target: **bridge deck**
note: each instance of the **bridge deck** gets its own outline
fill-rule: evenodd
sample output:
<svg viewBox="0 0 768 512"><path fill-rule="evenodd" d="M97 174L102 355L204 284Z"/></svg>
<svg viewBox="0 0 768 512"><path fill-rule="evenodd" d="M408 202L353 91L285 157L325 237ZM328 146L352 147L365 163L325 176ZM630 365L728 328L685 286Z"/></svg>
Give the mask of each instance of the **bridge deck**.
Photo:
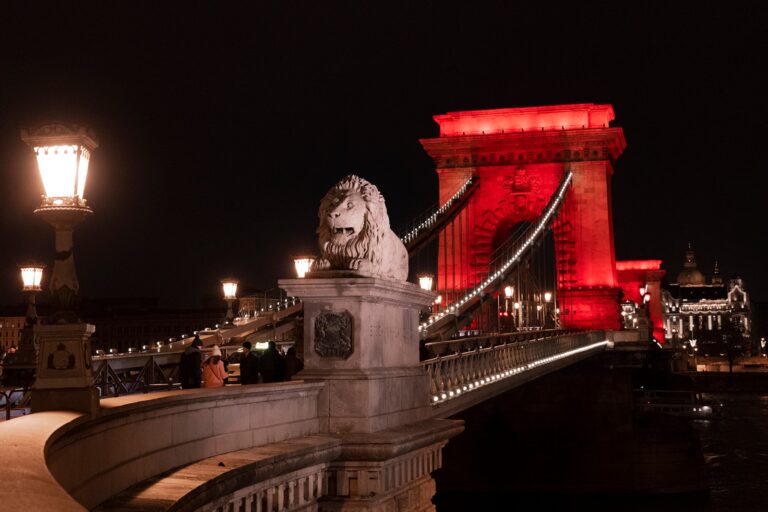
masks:
<svg viewBox="0 0 768 512"><path fill-rule="evenodd" d="M254 489L239 498L252 504L259 500L282 505L279 509L292 508L313 501L321 494L323 468L318 466L339 455L341 443L340 439L323 436L307 436L289 440L223 454L201 460L172 470L134 485L93 509L99 511L144 511L165 511L174 506L182 506L192 509L249 486L245 482L261 482L260 489ZM270 478L283 475L291 468L296 468L295 485L282 485L274 489L269 484ZM258 510L254 507L245 509Z"/></svg>

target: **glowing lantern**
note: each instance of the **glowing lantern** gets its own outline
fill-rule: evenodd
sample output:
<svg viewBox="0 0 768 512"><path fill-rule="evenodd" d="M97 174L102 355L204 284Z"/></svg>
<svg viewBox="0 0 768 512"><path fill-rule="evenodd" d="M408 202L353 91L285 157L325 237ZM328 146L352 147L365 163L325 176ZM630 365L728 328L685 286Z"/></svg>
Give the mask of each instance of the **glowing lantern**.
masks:
<svg viewBox="0 0 768 512"><path fill-rule="evenodd" d="M237 295L237 290L239 281L234 279L229 278L221 280L223 291L225 301L226 300L232 300L236 299Z"/></svg>
<svg viewBox="0 0 768 512"><path fill-rule="evenodd" d="M432 288L433 280L433 276L430 274L420 274L418 278L420 288L429 292Z"/></svg>
<svg viewBox="0 0 768 512"><path fill-rule="evenodd" d="M514 292L514 287L510 286L506 286L504 289L504 293L506 298L510 298L513 296Z"/></svg>
<svg viewBox="0 0 768 512"><path fill-rule="evenodd" d="M544 294L544 298L545 302L550 302L552 299L552 293L550 292L545 292Z"/></svg>
<svg viewBox="0 0 768 512"><path fill-rule="evenodd" d="M22 139L33 148L36 155L40 174L45 190L43 205L70 205L85 206L84 194L91 152L99 146L92 132L84 127L75 125L50 124L31 130L22 130Z"/></svg>
<svg viewBox="0 0 768 512"><path fill-rule="evenodd" d="M37 292L42 291L41 284L42 278L45 265L33 263L28 263L30 264L19 265L23 286L22 291Z"/></svg>
<svg viewBox="0 0 768 512"><path fill-rule="evenodd" d="M293 259L296 272L298 278L304 278L307 272L310 270L311 266L315 259L313 256L298 256Z"/></svg>

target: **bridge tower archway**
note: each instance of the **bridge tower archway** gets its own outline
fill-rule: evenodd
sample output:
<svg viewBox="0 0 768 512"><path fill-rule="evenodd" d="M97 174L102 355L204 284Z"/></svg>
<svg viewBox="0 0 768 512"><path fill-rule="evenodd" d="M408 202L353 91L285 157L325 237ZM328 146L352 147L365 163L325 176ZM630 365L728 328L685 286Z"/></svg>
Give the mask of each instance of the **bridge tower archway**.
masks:
<svg viewBox="0 0 768 512"><path fill-rule="evenodd" d="M567 171L573 172L573 178L559 216L553 225L556 258L558 303L561 310L561 322L564 327L618 329L620 325L618 301L620 291L615 262L610 184L614 164L626 146L622 128L609 126L615 115L611 105L575 104L556 106L453 112L433 117L440 127L440 137L421 140L422 145L434 161L439 178L440 203L446 202L472 175L479 179L479 187L465 208L439 235L437 290L450 302L481 281L488 269L499 232L522 221L532 221L538 218Z"/></svg>

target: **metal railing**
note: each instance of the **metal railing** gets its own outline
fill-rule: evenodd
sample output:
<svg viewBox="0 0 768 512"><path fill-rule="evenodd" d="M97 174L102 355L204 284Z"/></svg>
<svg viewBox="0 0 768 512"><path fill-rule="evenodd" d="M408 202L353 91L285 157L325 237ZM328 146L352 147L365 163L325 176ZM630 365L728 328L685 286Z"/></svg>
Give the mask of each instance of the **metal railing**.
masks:
<svg viewBox="0 0 768 512"><path fill-rule="evenodd" d="M607 346L609 342L603 338L603 331L543 330L465 338L428 343L424 347L436 356L421 362L430 379L431 400L433 404L441 403L502 379L530 370L538 366L556 361L589 350Z"/></svg>
<svg viewBox="0 0 768 512"><path fill-rule="evenodd" d="M154 390L167 390L179 388L179 367L182 351L166 353L148 353L126 354L93 358L93 376L94 386L99 389L101 397L116 396L141 392L145 393ZM241 348L237 346L221 346L222 358L226 360L230 355ZM205 361L211 352L212 348L203 348L201 360Z"/></svg>

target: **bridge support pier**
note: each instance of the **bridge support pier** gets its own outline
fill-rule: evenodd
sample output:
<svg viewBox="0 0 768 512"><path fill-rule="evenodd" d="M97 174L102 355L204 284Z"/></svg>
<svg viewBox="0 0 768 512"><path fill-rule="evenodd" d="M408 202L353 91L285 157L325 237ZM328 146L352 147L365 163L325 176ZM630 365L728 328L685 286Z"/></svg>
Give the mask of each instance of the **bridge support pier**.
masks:
<svg viewBox="0 0 768 512"><path fill-rule="evenodd" d="M436 488L430 473L441 466L441 452L448 440L463 430L463 423L451 420L430 420L429 378L419 364L418 312L432 303L435 294L420 289L414 284L395 280L361 276L348 272L313 272L303 279L280 280L280 285L288 294L300 297L304 303L305 369L296 376L304 380L325 382L318 399L320 431L342 439L342 456L329 464L327 493L320 501L320 511L357 510L363 511L418 510L434 510L431 500Z"/></svg>

